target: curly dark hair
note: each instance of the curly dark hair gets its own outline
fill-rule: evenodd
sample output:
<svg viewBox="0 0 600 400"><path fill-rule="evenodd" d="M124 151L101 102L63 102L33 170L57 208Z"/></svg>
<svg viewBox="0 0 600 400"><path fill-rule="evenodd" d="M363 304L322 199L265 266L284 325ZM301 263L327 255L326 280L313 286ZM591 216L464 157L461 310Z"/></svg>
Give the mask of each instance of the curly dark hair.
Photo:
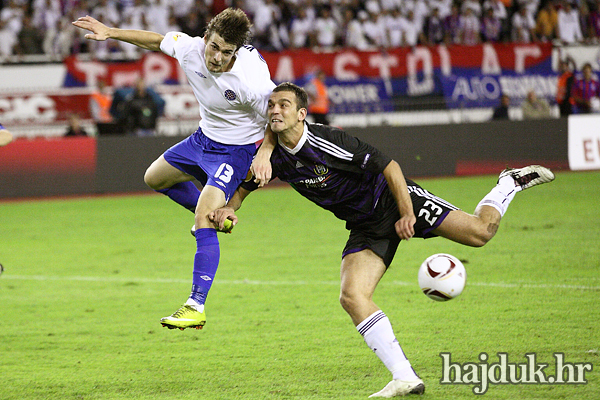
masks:
<svg viewBox="0 0 600 400"><path fill-rule="evenodd" d="M241 9L227 8L211 19L207 26L205 35L208 39L213 33L216 33L222 37L227 43L234 44L237 50L244 45L249 40L250 34L250 29L252 25L246 14Z"/></svg>
<svg viewBox="0 0 600 400"><path fill-rule="evenodd" d="M289 82L283 82L274 88L272 92L277 92L288 91L294 93L296 98L297 104L297 110L300 110L302 108L308 109L308 96L306 91L301 87L293 83Z"/></svg>

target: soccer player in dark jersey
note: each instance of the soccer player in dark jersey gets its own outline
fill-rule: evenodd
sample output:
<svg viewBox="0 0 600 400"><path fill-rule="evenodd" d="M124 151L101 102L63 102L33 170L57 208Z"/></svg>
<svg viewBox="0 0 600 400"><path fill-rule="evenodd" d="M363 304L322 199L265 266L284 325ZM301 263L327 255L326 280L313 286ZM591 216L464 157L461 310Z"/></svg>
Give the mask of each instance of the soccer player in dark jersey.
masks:
<svg viewBox="0 0 600 400"><path fill-rule="evenodd" d="M394 397L411 393L420 394L424 392L424 383L416 374L395 337L390 321L372 299L376 286L391 263L400 241L416 237L426 238L440 236L470 246L483 246L495 235L501 218L517 191L554 180L553 172L541 166L530 166L519 169L507 169L501 173L497 185L480 202L473 215L464 212L405 178L399 164L374 147L347 134L338 128L305 122L307 111L307 94L303 89L291 83L282 83L273 90L268 105L268 120L272 131L277 135L278 143L271 156L273 175L286 182L302 195L346 222L350 235L342 254L340 302L369 347L374 351L392 374L393 380L384 388L370 397ZM238 209L246 196L258 186L250 181L241 184L226 206L211 213L209 217L222 229L225 219L238 223L234 211Z"/></svg>

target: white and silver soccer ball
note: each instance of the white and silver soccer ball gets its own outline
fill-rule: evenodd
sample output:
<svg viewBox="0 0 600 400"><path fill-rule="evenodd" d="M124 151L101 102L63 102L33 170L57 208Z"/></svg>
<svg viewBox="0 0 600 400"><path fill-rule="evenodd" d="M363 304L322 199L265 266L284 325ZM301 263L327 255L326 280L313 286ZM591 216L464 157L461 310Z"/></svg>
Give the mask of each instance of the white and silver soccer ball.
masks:
<svg viewBox="0 0 600 400"><path fill-rule="evenodd" d="M428 257L421 265L418 275L418 282L421 289L426 296L436 301L448 301L460 295L465 287L467 274L464 265L454 256L447 254L439 253Z"/></svg>

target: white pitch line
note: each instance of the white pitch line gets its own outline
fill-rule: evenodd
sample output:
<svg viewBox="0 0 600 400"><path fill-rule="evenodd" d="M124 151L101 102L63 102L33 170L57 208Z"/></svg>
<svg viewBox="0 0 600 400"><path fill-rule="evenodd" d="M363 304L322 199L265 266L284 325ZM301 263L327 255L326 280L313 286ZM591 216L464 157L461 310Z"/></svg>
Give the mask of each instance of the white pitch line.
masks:
<svg viewBox="0 0 600 400"><path fill-rule="evenodd" d="M152 278L126 277L72 276L23 275L15 275L5 274L0 277L1 280L23 280L46 281L65 281L98 282L113 282L126 283L130 282L141 283L190 283L192 279ZM600 291L600 286L569 285L561 284L546 284L491 282L469 282L466 284L474 286L506 288L547 289L591 290L594 291ZM219 280L215 281L219 284L242 285L294 286L311 285L339 285L339 281L272 281L250 280ZM417 282L394 281L384 282L380 285L416 286Z"/></svg>

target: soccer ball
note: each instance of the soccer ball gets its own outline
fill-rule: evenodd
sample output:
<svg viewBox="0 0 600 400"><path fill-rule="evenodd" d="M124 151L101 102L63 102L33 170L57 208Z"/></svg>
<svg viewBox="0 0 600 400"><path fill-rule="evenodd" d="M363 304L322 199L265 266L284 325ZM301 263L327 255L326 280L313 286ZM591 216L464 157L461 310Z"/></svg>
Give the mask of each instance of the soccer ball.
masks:
<svg viewBox="0 0 600 400"><path fill-rule="evenodd" d="M424 294L430 298L437 301L447 301L456 297L462 293L466 283L466 271L462 263L453 255L439 253L441 254L435 254L427 258L421 265L418 275L418 283Z"/></svg>

